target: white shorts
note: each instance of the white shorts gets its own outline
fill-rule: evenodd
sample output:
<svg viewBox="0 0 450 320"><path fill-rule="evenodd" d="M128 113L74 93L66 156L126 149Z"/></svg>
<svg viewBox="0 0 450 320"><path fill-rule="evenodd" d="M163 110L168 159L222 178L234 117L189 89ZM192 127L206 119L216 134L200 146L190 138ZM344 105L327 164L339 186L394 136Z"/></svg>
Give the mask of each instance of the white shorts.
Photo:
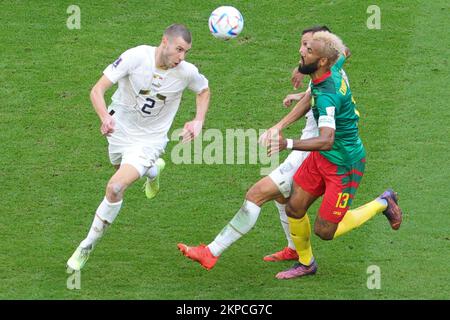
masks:
<svg viewBox="0 0 450 320"><path fill-rule="evenodd" d="M309 154L309 152L303 151L297 151L293 150L289 155L284 162L268 175L277 186L280 192L284 198L289 198L291 193L292 187L293 177L296 172L302 163L306 158Z"/></svg>
<svg viewBox="0 0 450 320"><path fill-rule="evenodd" d="M148 141L145 144L141 141L137 139L133 139L133 136L125 135L118 125L115 131L108 139L109 145L108 147L110 162L114 165L128 164L133 166L139 173L141 177L146 173L149 168L153 166L156 160L164 153L164 149L166 145L166 141Z"/></svg>
<svg viewBox="0 0 450 320"><path fill-rule="evenodd" d="M113 165L117 165L128 164L133 166L139 173L141 177L147 172L149 168L153 166L156 160L164 153L164 149L154 146L141 146L137 145L124 148L119 152L117 152L117 147L113 146L110 145L109 151L110 149L109 155L110 161ZM116 152L111 152L112 148Z"/></svg>

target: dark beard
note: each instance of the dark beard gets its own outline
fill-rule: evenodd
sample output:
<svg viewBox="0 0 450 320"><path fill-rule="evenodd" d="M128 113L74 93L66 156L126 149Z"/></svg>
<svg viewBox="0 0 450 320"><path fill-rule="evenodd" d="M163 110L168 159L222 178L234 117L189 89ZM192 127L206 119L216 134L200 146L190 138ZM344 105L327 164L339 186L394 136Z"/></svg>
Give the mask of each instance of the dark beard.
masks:
<svg viewBox="0 0 450 320"><path fill-rule="evenodd" d="M319 59L316 60L316 61L307 65L302 64L299 68L299 72L306 75L309 75L317 71L318 69L318 65Z"/></svg>

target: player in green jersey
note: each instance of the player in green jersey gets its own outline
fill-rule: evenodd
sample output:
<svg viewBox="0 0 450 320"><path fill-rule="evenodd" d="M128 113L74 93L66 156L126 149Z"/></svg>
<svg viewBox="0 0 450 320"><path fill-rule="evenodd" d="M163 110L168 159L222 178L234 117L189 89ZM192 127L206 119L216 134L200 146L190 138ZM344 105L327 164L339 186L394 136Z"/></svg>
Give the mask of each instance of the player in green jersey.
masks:
<svg viewBox="0 0 450 320"><path fill-rule="evenodd" d="M309 153L305 151L293 151L283 164L269 175L260 180L250 188L246 195L245 202L236 214L209 245L189 246L183 243L178 244L179 250L188 258L198 262L209 271L214 267L222 253L234 243L251 230L258 218L263 204L268 201L277 198L277 205L284 230L290 246L271 255L264 257L265 261L299 260L299 257L294 244L291 239L288 222L285 212L285 205L291 193L292 180L295 173ZM382 211L385 214L391 211L392 206L386 199L382 196L360 207L347 212L347 219L340 223L344 226L339 228L334 236L340 236L350 230L348 226L355 228ZM289 105L291 100L301 100L294 109L282 122L281 128L277 125L266 132L265 137L261 137L263 145L272 131L280 131L286 123L294 121L310 109L310 89L306 93L291 95L286 98L284 103ZM308 121L300 139L306 139L317 136L319 131L311 109L307 115ZM318 27L305 30L302 34L300 52L306 50L307 43L311 41L314 33L320 31L324 27ZM332 71L339 72L347 82L347 78L342 68L345 59L342 55L331 69ZM395 221L396 228L398 228L400 221ZM398 204L392 201L394 206ZM293 111L296 115L294 120Z"/></svg>
<svg viewBox="0 0 450 320"><path fill-rule="evenodd" d="M346 80L340 71L342 64L338 60L345 47L338 37L328 32L316 32L312 40L301 53L302 63L300 71L311 76L311 107L319 128L319 136L314 138L299 140L285 139L281 136L270 139L269 155L284 149L311 151L294 176L293 191L286 208L291 236L295 244L300 261L291 268L276 275L280 279L288 279L317 273L317 264L313 256L310 241L310 225L307 211L317 198L324 195L314 227L315 233L324 240L329 240L358 226L373 216L374 207L388 204L388 209L384 212L394 229L399 227L402 213L397 203L396 194L390 189L380 196L380 201L371 202L369 206L360 212L358 218L353 214L348 214L348 218L344 219L364 173L365 163L365 149L359 136L357 124L359 118L351 91Z"/></svg>

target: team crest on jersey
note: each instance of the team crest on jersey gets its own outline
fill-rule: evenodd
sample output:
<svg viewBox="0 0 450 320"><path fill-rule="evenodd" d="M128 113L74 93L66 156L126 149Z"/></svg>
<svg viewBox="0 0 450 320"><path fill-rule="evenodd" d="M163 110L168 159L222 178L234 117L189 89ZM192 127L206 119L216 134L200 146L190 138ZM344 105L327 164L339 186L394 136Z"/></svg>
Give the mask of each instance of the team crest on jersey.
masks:
<svg viewBox="0 0 450 320"><path fill-rule="evenodd" d="M158 74L153 74L152 85L152 86L156 88L160 88L162 85L163 77Z"/></svg>
<svg viewBox="0 0 450 320"><path fill-rule="evenodd" d="M121 63L122 59L120 56L113 64L113 67L116 68L117 68L117 66Z"/></svg>

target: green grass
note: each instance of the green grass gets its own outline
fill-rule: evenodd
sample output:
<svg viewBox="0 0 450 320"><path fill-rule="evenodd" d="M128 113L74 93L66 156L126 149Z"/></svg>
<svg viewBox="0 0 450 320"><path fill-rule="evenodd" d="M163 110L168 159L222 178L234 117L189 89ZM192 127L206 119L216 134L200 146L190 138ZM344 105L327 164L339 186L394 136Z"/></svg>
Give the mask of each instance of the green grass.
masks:
<svg viewBox="0 0 450 320"><path fill-rule="evenodd" d="M81 9L81 30L66 29L67 7L73 2L59 1L12 1L1 9L0 94L1 169L0 244L0 299L449 299L450 283L449 180L449 118L448 97L450 38L448 32L450 7L447 1L377 1L382 13L381 30L368 30L366 26L368 1L228 1L242 11L246 25L239 38L229 42L218 41L209 34L207 23L209 13L223 1L193 1L112 2L108 1L76 1ZM266 204L254 230L228 250L214 269L208 272L181 256L176 247L176 242L209 243L240 207L246 190L260 178L259 165L172 165L169 158L174 142L168 145L166 158L168 163L162 179L162 191L154 201L147 201L137 184L128 189L121 214L97 248L82 273L81 290L69 291L66 287L65 263L90 226L94 211L103 197L105 184L112 172L107 156L107 143L99 133L99 122L90 104L89 91L105 67L128 48L145 43L158 45L163 29L172 22L183 22L193 31L193 48L188 58L208 77L213 95L205 129L250 128L261 129L270 126L286 112L279 101L291 90L288 75L297 62L300 32L305 27L324 22L343 38L354 54L345 66L361 113L360 131L368 152L368 164L354 207L369 201L390 185L401 194L401 206L408 215L399 232L392 232L383 216L376 217L361 228L335 241L325 242L314 236L313 247L320 269L316 276L290 281L279 281L274 278L275 273L288 267L290 263L270 264L262 262L262 257L284 245L284 238L274 204ZM195 114L194 94L186 92L172 129L179 128ZM368 291L366 270L369 265L379 265L382 273L382 289ZM288 136L296 137L304 121L285 131Z"/></svg>

